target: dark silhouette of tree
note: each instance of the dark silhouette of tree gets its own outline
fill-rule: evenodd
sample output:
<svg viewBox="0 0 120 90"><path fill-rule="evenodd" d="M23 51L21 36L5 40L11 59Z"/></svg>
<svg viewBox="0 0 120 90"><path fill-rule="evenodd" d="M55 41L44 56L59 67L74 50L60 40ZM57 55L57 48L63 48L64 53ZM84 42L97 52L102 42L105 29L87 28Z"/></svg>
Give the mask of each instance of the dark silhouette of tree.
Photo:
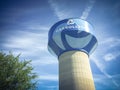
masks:
<svg viewBox="0 0 120 90"><path fill-rule="evenodd" d="M35 90L36 86L36 81L34 79L38 76L34 73L32 73L33 68L30 63L32 61L28 60L30 61L23 60L25 61L20 61L19 58L20 55L19 55L15 57L12 53L6 54L2 52L0 52L0 90Z"/></svg>

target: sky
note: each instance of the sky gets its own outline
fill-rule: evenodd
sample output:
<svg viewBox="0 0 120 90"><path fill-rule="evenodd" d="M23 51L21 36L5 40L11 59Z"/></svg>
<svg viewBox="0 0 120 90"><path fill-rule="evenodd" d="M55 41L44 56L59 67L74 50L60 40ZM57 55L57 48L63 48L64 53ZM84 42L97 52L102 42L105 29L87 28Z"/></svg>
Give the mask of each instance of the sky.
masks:
<svg viewBox="0 0 120 90"><path fill-rule="evenodd" d="M120 35L120 1L118 0L0 0L0 50L5 51L3 52L7 53L11 50L15 56L21 53L21 60L32 60L31 64L34 68L34 73L35 71L38 75L37 81L38 80L37 90L58 90L59 86L58 79L59 70L58 66L58 62L57 58L53 56L49 53L47 49L48 37L48 32L51 26L58 21L66 18L77 17L81 18L89 22L93 25L94 29L94 34L96 37L98 41L98 46L97 48L89 58L95 84L96 90L120 90Z"/></svg>

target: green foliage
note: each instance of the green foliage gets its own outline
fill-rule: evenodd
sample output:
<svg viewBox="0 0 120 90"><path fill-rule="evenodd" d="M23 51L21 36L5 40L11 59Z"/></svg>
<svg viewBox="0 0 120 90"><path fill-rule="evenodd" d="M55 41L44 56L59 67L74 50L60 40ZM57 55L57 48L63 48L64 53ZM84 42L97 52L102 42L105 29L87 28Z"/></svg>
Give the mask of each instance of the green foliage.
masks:
<svg viewBox="0 0 120 90"><path fill-rule="evenodd" d="M6 53L0 52L0 90L35 90L36 86L36 82L34 82L34 79L37 77L35 73L32 73L33 68L32 67L30 63L32 61L20 61L19 58L20 55L16 56L16 57L12 55L14 54L10 53L8 55L4 54Z"/></svg>

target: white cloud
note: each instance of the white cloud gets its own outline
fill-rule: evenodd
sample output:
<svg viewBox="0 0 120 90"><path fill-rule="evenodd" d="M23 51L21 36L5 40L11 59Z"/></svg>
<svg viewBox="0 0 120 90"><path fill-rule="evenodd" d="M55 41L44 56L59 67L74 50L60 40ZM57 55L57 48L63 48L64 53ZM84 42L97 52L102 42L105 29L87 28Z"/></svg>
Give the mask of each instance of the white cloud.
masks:
<svg viewBox="0 0 120 90"><path fill-rule="evenodd" d="M47 39L48 37L47 32L41 33L37 33L27 32L21 31L23 32L16 32L17 34L18 35L10 36L9 39L7 39L6 43L3 44L4 47L10 49L10 50L14 50L14 53L19 53L17 54L21 53L26 56L27 54L27 56L30 55L34 55L38 53L39 51L39 53L42 52L47 52Z"/></svg>
<svg viewBox="0 0 120 90"><path fill-rule="evenodd" d="M47 74L49 75L40 75L38 78L38 79L43 80L54 81L58 81L58 75L53 75Z"/></svg>
<svg viewBox="0 0 120 90"><path fill-rule="evenodd" d="M108 72L104 69L108 67L107 66L105 63L107 63L112 60L116 60L117 57L120 56L120 51L118 50L119 51L116 50L112 52L112 50L110 53L110 50L115 48L118 47L119 47L120 43L120 42L119 38L115 37L103 37L106 39L101 40L98 42L98 46L97 49L96 49L94 54L92 54L90 58L91 58L91 59L96 65L99 69L104 75L105 77L112 81L113 84L117 87L119 87L119 81L118 83L114 77L113 79L113 76L107 73ZM98 58L101 57L103 58Z"/></svg>
<svg viewBox="0 0 120 90"><path fill-rule="evenodd" d="M54 64L52 65L57 64L58 64L58 61L55 59L51 57L50 59L50 56L46 56L48 57L42 57L38 60L36 60L32 61L32 65L35 66L40 66Z"/></svg>
<svg viewBox="0 0 120 90"><path fill-rule="evenodd" d="M106 39L99 41L99 45L102 45L107 44L108 46L108 43L110 48L111 48L116 46L120 44L120 39L116 37L103 37Z"/></svg>
<svg viewBox="0 0 120 90"><path fill-rule="evenodd" d="M115 74L117 75L111 75L111 77L110 77L113 82L115 85L115 86L120 87L120 74Z"/></svg>
<svg viewBox="0 0 120 90"><path fill-rule="evenodd" d="M81 17L80 18L85 20L88 16L93 7L95 3L95 0L89 0L89 3L83 12Z"/></svg>
<svg viewBox="0 0 120 90"><path fill-rule="evenodd" d="M120 52L110 52L112 53L108 53L104 56L104 60L107 61L116 60L117 57L120 56Z"/></svg>
<svg viewBox="0 0 120 90"><path fill-rule="evenodd" d="M31 26L27 26L27 29L40 30L48 31L50 28L51 27L46 26L34 25L29 25Z"/></svg>
<svg viewBox="0 0 120 90"><path fill-rule="evenodd" d="M109 84L105 82L105 80L109 80L105 75L95 74L94 75L94 82L96 83L100 83L105 85ZM110 83L110 82L109 81L109 83Z"/></svg>
<svg viewBox="0 0 120 90"><path fill-rule="evenodd" d="M99 69L105 76L106 77L111 80L116 87L118 87L118 85L114 78L112 78L112 76L108 74L105 70L105 65L102 63L101 62L95 55L92 55L91 58L92 61L96 64Z"/></svg>
<svg viewBox="0 0 120 90"><path fill-rule="evenodd" d="M48 1L51 6L51 7L53 9L56 16L58 17L58 19L62 20L61 19L68 18L71 13L67 11L69 11L64 8L64 9L59 8L62 7L62 6L64 3L61 4L60 7L59 6L58 4L60 4L60 3L58 3L55 0L50 0ZM67 13L66 12L67 12Z"/></svg>
<svg viewBox="0 0 120 90"><path fill-rule="evenodd" d="M94 81L96 84L98 83L107 86L111 87L111 88L115 88L115 90L120 87L119 87L120 85L119 82L117 82L117 80L115 78L113 78L113 76L111 76L109 78L104 75L101 75L101 74L94 74ZM119 77L117 76L117 77ZM115 84L113 85L113 84ZM118 78L117 78L118 79ZM106 83L107 82L107 83ZM112 86L111 85L112 85ZM117 86L117 87L116 87Z"/></svg>
<svg viewBox="0 0 120 90"><path fill-rule="evenodd" d="M49 90L58 90L58 86L47 86L45 87Z"/></svg>
<svg viewBox="0 0 120 90"><path fill-rule="evenodd" d="M81 17L79 16L75 16L77 15L81 13L82 13L81 19L86 19L88 16L94 5L95 1L96 0L90 0L87 2L85 3L88 3L87 6L86 6L84 11L82 12L84 13L80 12L82 8L80 7L83 6L79 4L84 4L78 1L72 1L74 2L69 3L71 2L65 2L64 0L64 3L59 1L53 0L49 0L49 4L50 4L52 9L53 9L56 16L60 19L68 18L73 17ZM76 10L76 8L79 8L79 10ZM76 5L77 6L73 6L75 3ZM71 6L71 3L72 3L72 4Z"/></svg>
<svg viewBox="0 0 120 90"><path fill-rule="evenodd" d="M50 90L57 90L55 89L59 87L57 86L45 86Z"/></svg>
<svg viewBox="0 0 120 90"><path fill-rule="evenodd" d="M90 60L92 60L103 73L104 68L105 70L105 65L97 58L95 54L90 56Z"/></svg>
<svg viewBox="0 0 120 90"><path fill-rule="evenodd" d="M83 1L82 4L79 0L71 1L72 2L61 0L49 0L49 3L51 7L55 14L58 18L59 19L61 20L62 19L74 17L79 17L81 16L77 16L80 15L82 12L82 10L85 4Z"/></svg>
<svg viewBox="0 0 120 90"><path fill-rule="evenodd" d="M120 56L120 52L119 49L115 50L117 49L115 48L120 48L119 44L120 46L120 39L117 37L104 37L105 39L98 41L98 45L96 54L97 56L102 55L103 59L106 61L116 60L116 58ZM113 51L112 52L112 50L113 50ZM99 53L98 54L98 52L99 52ZM101 57L101 59L102 59L102 58Z"/></svg>

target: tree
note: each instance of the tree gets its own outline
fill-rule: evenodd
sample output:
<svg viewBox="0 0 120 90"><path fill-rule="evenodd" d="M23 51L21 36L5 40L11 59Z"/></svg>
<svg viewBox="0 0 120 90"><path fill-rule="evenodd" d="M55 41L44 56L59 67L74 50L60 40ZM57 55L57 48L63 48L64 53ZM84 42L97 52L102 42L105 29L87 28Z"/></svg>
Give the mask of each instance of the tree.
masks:
<svg viewBox="0 0 120 90"><path fill-rule="evenodd" d="M0 90L35 90L36 86L36 83L34 79L38 76L36 74L32 72L33 68L30 63L32 61L28 60L30 61L20 61L19 58L20 55L19 55L15 57L12 53L6 54L2 52L0 52Z"/></svg>

